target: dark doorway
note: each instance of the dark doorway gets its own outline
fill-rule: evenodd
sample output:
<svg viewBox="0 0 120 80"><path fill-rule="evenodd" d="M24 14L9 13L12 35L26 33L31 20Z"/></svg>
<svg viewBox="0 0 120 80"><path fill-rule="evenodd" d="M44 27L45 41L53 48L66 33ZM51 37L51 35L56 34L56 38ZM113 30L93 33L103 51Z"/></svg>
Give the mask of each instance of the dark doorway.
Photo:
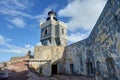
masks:
<svg viewBox="0 0 120 80"><path fill-rule="evenodd" d="M99 73L100 73L100 62L98 60L96 63L96 72Z"/></svg>
<svg viewBox="0 0 120 80"><path fill-rule="evenodd" d="M72 64L70 64L70 68L71 74L74 74L74 65Z"/></svg>
<svg viewBox="0 0 120 80"><path fill-rule="evenodd" d="M39 73L42 74L42 67L39 67Z"/></svg>
<svg viewBox="0 0 120 80"><path fill-rule="evenodd" d="M108 71L108 75L110 80L116 80L115 73L114 61L113 58L107 58L106 61Z"/></svg>
<svg viewBox="0 0 120 80"><path fill-rule="evenodd" d="M57 65L52 65L52 75L57 74Z"/></svg>
<svg viewBox="0 0 120 80"><path fill-rule="evenodd" d="M86 65L87 71L87 75L93 75L94 73L93 69L94 71L93 66L92 62L87 62Z"/></svg>

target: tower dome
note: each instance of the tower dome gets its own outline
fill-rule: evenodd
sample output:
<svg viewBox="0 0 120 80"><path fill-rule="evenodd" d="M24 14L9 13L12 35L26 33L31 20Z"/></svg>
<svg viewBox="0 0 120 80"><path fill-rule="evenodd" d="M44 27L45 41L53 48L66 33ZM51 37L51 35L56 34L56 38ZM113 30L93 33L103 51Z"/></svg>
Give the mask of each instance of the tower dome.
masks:
<svg viewBox="0 0 120 80"><path fill-rule="evenodd" d="M48 12L48 16L47 21L50 20L56 20L57 21L56 14L57 13L52 10Z"/></svg>

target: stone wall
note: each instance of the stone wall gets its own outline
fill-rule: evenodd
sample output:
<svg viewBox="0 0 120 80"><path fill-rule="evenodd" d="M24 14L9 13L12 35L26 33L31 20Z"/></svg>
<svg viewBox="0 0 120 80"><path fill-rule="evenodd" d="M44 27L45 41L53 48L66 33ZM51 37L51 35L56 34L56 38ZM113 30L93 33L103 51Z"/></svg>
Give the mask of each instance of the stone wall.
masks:
<svg viewBox="0 0 120 80"><path fill-rule="evenodd" d="M65 59L66 65L65 63L66 67L66 74L86 74L86 73L85 69L86 70L85 66L86 54L87 46L86 48L87 44L86 46L86 40L85 40L78 42L68 46L65 48L65 55L66 53L65 57L66 55ZM70 64L74 64L74 72L72 73L70 69Z"/></svg>
<svg viewBox="0 0 120 80"><path fill-rule="evenodd" d="M38 72L42 75L45 76L51 76L51 72L52 74L51 70L51 66L55 64L58 66L58 68L57 72L60 72L60 68L59 68L60 63L62 63L61 59L62 61L61 57L62 59L64 51L64 47L60 46L35 46L34 53L35 51L34 58L35 59L31 59L30 65Z"/></svg>
<svg viewBox="0 0 120 80"><path fill-rule="evenodd" d="M58 68L58 71L57 69L58 74L61 73L73 75L79 74L80 75L85 75L94 76L97 74L101 75L103 78L107 78L109 80L116 80L120 79L120 0L108 0L108 1L105 7L98 20L89 37L86 39L73 44L69 45L65 47L55 46L36 46L35 49L34 59L31 59L30 65L35 68L36 71L45 76L50 76L52 72L51 73L52 66L53 64L57 64Z"/></svg>
<svg viewBox="0 0 120 80"><path fill-rule="evenodd" d="M101 15L98 20L89 37L86 39L82 41L80 41L71 45L67 46L65 50L66 58L65 62L66 69L66 73L71 74L72 74L72 72L70 68L70 64L74 64L74 74L81 74L88 75L89 73L86 66L87 66L86 62L91 62L92 64L93 70L93 74L94 76L97 71L97 63L99 63L99 71L102 75L104 77L110 77L110 75L112 76L111 79L114 77L115 77L115 80L118 78L120 79L120 0L108 0L108 1ZM109 69L110 67L114 68L113 71L110 72ZM111 66L108 66L109 65ZM113 75L114 74L116 75Z"/></svg>
<svg viewBox="0 0 120 80"><path fill-rule="evenodd" d="M30 59L31 55L32 54L27 53L25 56L17 57L11 57L10 61L9 61L5 64L8 66L15 63L20 62L25 62L25 61Z"/></svg>

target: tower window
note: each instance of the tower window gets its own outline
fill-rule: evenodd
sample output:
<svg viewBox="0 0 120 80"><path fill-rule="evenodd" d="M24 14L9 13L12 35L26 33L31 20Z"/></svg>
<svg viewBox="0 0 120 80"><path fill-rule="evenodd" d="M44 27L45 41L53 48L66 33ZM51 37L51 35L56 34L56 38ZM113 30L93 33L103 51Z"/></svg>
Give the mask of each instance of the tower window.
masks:
<svg viewBox="0 0 120 80"><path fill-rule="evenodd" d="M45 29L45 36L47 33L47 29Z"/></svg>
<svg viewBox="0 0 120 80"><path fill-rule="evenodd" d="M62 27L62 34L64 34L64 29Z"/></svg>

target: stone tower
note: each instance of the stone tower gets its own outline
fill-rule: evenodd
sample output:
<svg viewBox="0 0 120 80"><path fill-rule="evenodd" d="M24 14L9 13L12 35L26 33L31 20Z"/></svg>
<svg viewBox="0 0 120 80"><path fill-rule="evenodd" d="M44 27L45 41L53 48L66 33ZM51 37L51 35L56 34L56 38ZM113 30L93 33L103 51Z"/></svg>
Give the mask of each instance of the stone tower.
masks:
<svg viewBox="0 0 120 80"><path fill-rule="evenodd" d="M66 46L67 42L67 26L63 23L65 22L58 21L56 15L56 13L55 12L51 10L51 11L48 12L48 19L47 17L46 22L42 23L40 23L41 31L41 42L43 46Z"/></svg>

